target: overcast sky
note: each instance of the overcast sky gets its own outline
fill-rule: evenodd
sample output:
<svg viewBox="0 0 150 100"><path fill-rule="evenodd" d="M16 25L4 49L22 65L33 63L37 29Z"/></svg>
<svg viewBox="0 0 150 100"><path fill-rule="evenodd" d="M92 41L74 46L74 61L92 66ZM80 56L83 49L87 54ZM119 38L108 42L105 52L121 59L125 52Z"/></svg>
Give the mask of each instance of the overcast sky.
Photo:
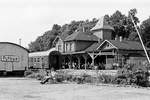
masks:
<svg viewBox="0 0 150 100"><path fill-rule="evenodd" d="M109 14L109 15L113 13L117 10L121 11L122 13L127 15L128 11L132 8L136 8L138 10L138 14L137 16L139 17L140 21L142 21L146 19L150 16L150 0L0 0L0 42L8 42L19 43L19 38L23 39L22 40L22 46L27 47L30 42L35 40L38 36L42 35L45 31L50 30L53 25L54 24L58 24L62 25L66 23L68 23L73 20L83 20L95 18L99 18L105 14Z"/></svg>

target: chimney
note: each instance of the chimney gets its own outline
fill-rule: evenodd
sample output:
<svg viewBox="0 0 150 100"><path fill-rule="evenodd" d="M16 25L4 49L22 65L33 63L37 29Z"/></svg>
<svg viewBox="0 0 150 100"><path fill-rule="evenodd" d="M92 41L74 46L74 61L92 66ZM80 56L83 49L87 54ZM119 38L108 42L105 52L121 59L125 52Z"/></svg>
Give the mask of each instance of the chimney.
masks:
<svg viewBox="0 0 150 100"><path fill-rule="evenodd" d="M19 44L21 47L21 38L19 38Z"/></svg>
<svg viewBox="0 0 150 100"><path fill-rule="evenodd" d="M122 36L120 36L119 39L120 42L122 42Z"/></svg>

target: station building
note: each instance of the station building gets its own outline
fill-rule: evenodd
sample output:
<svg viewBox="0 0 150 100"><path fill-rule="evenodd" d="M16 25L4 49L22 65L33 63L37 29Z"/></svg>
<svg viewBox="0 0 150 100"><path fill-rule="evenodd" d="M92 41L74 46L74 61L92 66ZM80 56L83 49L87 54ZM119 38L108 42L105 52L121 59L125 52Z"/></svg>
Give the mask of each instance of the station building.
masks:
<svg viewBox="0 0 150 100"><path fill-rule="evenodd" d="M73 34L69 35L65 33L62 33L59 37L58 35L54 41L55 47L57 51L61 52L62 58L62 65L66 67L64 68L74 68L76 65L78 69L87 69L89 68L89 64L93 66L99 66L99 69L114 69L114 66L121 66L126 63L131 62L135 64L141 64L144 60L145 62L146 58L144 52L144 51L140 42L134 41L126 40L121 37L113 39L112 37L112 33L114 30L114 28L108 24L105 17L101 17L97 23L91 30L90 32L79 31L75 31ZM149 48L145 48L149 51L150 50ZM101 64L105 66L102 68Z"/></svg>

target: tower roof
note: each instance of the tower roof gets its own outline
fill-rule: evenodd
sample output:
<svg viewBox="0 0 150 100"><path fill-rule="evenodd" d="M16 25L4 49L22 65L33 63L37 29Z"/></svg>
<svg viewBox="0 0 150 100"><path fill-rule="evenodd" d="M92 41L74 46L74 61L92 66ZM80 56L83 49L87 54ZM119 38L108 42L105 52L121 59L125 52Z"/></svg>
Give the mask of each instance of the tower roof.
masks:
<svg viewBox="0 0 150 100"><path fill-rule="evenodd" d="M107 23L106 18L105 16L102 16L98 21L96 24L91 30L92 31L105 29L110 30L114 30L114 28Z"/></svg>

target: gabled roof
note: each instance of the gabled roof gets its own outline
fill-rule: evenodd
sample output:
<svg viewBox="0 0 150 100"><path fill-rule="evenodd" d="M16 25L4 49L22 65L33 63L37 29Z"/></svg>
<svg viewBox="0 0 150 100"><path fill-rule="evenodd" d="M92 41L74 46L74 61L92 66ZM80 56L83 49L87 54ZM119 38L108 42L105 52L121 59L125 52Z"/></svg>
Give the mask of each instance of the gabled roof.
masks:
<svg viewBox="0 0 150 100"><path fill-rule="evenodd" d="M53 40L53 45L52 48L56 43L60 38L63 42L67 36L68 36L70 35L66 32L63 32L59 37L59 35L55 37L54 42Z"/></svg>
<svg viewBox="0 0 150 100"><path fill-rule="evenodd" d="M66 40L64 39L70 35L66 32L63 32L60 36L61 39L64 40Z"/></svg>
<svg viewBox="0 0 150 100"><path fill-rule="evenodd" d="M88 52L99 51L99 48L100 50L102 46L107 42L114 46L116 49L123 50L137 50L141 51L142 50L143 52L143 48L140 42L134 41L123 40L122 42L118 40L105 40L105 41L97 43L94 43L83 51ZM150 48L147 48L145 49L150 50Z"/></svg>
<svg viewBox="0 0 150 100"><path fill-rule="evenodd" d="M98 37L94 35L87 32L84 32L78 31L76 32L75 32L67 37L66 38L64 41L75 41L73 40L82 41L98 41Z"/></svg>
<svg viewBox="0 0 150 100"><path fill-rule="evenodd" d="M95 43L94 43L83 51L89 52L96 51L99 46L102 42L97 43L96 41Z"/></svg>
<svg viewBox="0 0 150 100"><path fill-rule="evenodd" d="M57 51L56 48L52 48L46 51L42 51L38 52L29 53L29 57L44 56L49 56L49 54L53 51Z"/></svg>
<svg viewBox="0 0 150 100"><path fill-rule="evenodd" d="M106 42L108 42L115 46L117 49L124 50L143 50L143 48L140 42L135 41L123 40L122 41L116 40L105 40L99 47L99 48ZM149 48L145 48L148 49L149 51Z"/></svg>
<svg viewBox="0 0 150 100"><path fill-rule="evenodd" d="M109 25L108 24L106 20L105 16L102 16L97 23L91 30L92 31L104 29L113 30L115 29L111 26Z"/></svg>

